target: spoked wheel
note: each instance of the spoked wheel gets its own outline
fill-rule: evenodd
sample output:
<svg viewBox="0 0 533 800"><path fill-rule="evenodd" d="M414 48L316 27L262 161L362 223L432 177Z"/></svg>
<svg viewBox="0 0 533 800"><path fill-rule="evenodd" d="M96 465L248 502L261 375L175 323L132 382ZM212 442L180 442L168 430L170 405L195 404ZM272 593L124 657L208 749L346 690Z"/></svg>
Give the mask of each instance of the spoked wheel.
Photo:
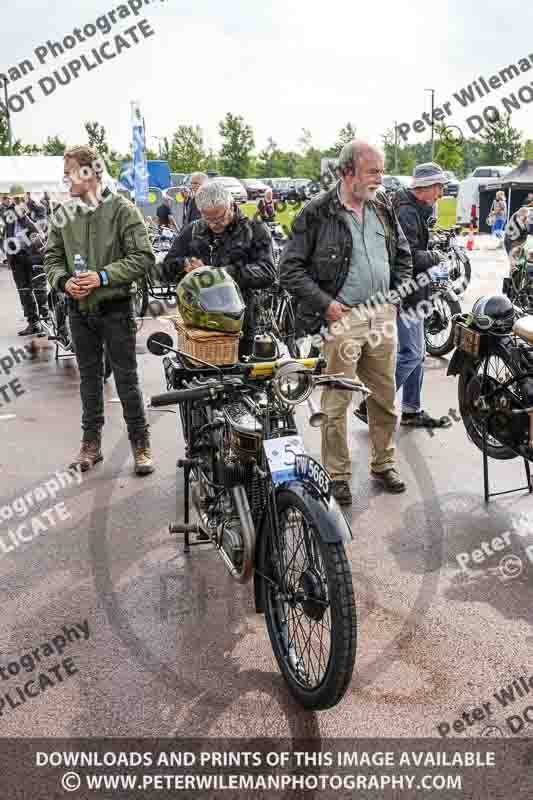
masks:
<svg viewBox="0 0 533 800"><path fill-rule="evenodd" d="M270 581L263 581L264 605L268 632L278 664L291 692L303 707L315 710L329 708L338 703L345 694L353 673L356 649L356 614L351 572L343 545L339 543L324 543L314 525L304 502L290 491L279 492L277 503L280 543L275 542L275 535L270 531L266 544L266 568ZM288 593L284 595L281 587L284 583Z"/></svg>
<svg viewBox="0 0 533 800"><path fill-rule="evenodd" d="M504 348L497 347L479 362L474 372L461 373L458 384L458 391L460 411L468 436L479 449L483 450L483 438L484 424L487 414L481 415L476 406L481 396L485 396L496 389L517 374L517 370L510 361L509 356ZM489 457L499 460L509 460L517 457L517 453L487 432L487 453ZM494 399L492 404L494 411L507 409L521 405L516 385L511 385L507 392ZM502 417L502 423L506 425L506 418ZM498 420L493 418L493 424L497 424Z"/></svg>
<svg viewBox="0 0 533 800"><path fill-rule="evenodd" d="M471 279L471 265L470 261L466 255L459 256L456 252L453 252L450 257L449 270L449 278L453 285L454 291L458 294L462 294L466 289L470 283Z"/></svg>
<svg viewBox="0 0 533 800"><path fill-rule="evenodd" d="M282 340L285 344L289 353L292 358L317 358L320 353L319 349L313 343L313 336L302 337L297 335L294 308L291 299L287 298L278 320L278 326Z"/></svg>
<svg viewBox="0 0 533 800"><path fill-rule="evenodd" d="M427 352L431 355L437 357L443 356L450 352L454 347L454 336L453 323L452 319L454 315L461 313L461 307L459 302L453 300L444 294L440 293L433 297L433 313L424 319L424 333Z"/></svg>

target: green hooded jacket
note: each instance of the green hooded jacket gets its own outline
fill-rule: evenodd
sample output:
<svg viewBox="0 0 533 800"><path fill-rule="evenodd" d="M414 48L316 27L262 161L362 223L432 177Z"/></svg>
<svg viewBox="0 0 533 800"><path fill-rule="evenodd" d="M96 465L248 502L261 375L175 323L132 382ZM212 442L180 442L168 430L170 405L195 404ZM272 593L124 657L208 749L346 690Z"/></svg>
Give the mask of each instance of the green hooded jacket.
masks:
<svg viewBox="0 0 533 800"><path fill-rule="evenodd" d="M84 258L88 269L99 272L106 270L110 285L93 290L89 296L78 301L78 307L81 312L96 311L107 301L128 298L132 291L132 283L142 281L147 271L155 265L155 258L141 212L128 200L105 190L99 205L92 209L76 200L67 201L57 209L51 219L44 264L50 285L62 291L67 280L74 275L74 258L77 253Z"/></svg>

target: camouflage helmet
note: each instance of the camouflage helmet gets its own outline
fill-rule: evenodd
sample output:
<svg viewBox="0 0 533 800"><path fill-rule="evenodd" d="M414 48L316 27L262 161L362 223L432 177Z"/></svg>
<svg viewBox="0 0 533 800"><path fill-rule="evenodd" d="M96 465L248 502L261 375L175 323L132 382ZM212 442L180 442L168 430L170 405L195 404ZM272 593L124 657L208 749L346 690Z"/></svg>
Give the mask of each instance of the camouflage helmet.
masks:
<svg viewBox="0 0 533 800"><path fill-rule="evenodd" d="M186 275L180 282L177 290L180 313L184 321L191 326L208 330L237 334L241 331L244 317L245 305L239 288L225 269L205 266L195 269Z"/></svg>

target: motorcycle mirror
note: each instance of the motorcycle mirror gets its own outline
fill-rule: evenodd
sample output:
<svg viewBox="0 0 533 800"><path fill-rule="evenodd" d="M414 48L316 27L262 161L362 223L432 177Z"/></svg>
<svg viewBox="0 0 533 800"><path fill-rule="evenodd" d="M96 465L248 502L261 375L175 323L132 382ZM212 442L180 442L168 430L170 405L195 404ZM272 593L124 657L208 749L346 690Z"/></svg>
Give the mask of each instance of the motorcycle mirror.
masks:
<svg viewBox="0 0 533 800"><path fill-rule="evenodd" d="M146 343L148 351L154 355L159 356L165 355L169 350L173 350L173 339L169 334L161 331L159 331L150 335Z"/></svg>

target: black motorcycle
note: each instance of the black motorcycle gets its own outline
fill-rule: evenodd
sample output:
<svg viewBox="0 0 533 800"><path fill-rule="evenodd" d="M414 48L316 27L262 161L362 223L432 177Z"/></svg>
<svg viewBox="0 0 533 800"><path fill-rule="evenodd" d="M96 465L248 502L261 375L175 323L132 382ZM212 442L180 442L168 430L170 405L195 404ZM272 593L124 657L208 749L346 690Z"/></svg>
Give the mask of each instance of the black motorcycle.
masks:
<svg viewBox="0 0 533 800"><path fill-rule="evenodd" d="M311 425L321 425L323 417L309 400L313 387L327 385L348 391L367 391L359 384L339 376L321 376L318 360L268 360L225 367L207 364L173 349L170 335L156 332L148 340L148 349L155 355L167 355L163 360L168 392L151 398L153 408L178 403L186 455L177 464L183 471L184 521L170 525L170 532L184 534L184 551L197 544L213 544L233 579L241 584L253 580L256 613L264 613L272 648L291 693L307 709L324 709L336 705L345 694L353 672L356 649L356 612L350 567L344 547L352 539L350 528L330 491L330 479L323 467L306 453L294 417L295 406L307 400L311 405ZM273 341L260 337L262 356L271 359ZM190 499L198 517L196 524L189 521Z"/></svg>
<svg viewBox="0 0 533 800"><path fill-rule="evenodd" d="M452 351L454 347L454 317L461 313L461 306L454 291L445 263L440 275L437 267L429 287L431 301L433 308L431 314L424 317L424 334L427 353L435 357L441 357Z"/></svg>
<svg viewBox="0 0 533 800"><path fill-rule="evenodd" d="M504 460L520 457L533 462L533 316L519 316L509 299L502 295L478 299L471 313L457 318L455 328L456 348L446 374L459 376L458 397L460 412L469 438L489 458Z"/></svg>

